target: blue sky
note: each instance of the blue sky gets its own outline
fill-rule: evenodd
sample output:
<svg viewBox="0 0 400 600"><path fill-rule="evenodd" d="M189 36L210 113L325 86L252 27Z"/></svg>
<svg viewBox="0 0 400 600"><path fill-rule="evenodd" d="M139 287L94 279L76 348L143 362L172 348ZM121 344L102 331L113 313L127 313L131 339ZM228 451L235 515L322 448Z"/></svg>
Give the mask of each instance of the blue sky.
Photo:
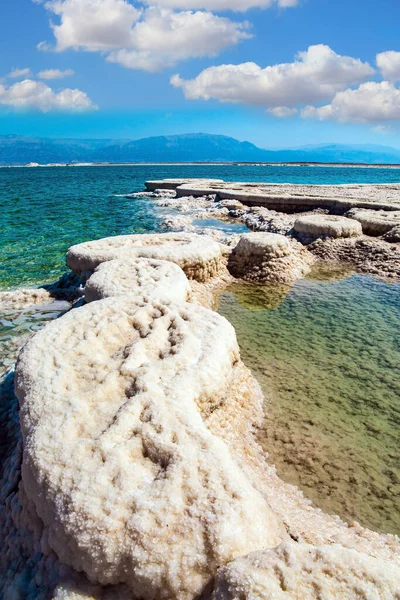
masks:
<svg viewBox="0 0 400 600"><path fill-rule="evenodd" d="M146 136L201 131L229 135L254 142L263 147L283 147L330 142L383 144L400 147L400 3L396 0L337 0L159 0L153 5L125 0L14 0L0 3L0 132L40 136L137 138Z"/></svg>

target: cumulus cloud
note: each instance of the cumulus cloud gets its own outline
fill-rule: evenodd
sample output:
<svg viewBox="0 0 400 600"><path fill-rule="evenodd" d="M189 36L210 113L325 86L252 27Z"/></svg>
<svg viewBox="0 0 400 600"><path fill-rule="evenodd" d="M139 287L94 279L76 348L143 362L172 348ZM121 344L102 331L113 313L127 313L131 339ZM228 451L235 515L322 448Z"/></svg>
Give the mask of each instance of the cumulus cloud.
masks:
<svg viewBox="0 0 400 600"><path fill-rule="evenodd" d="M46 8L60 17L60 25L52 24L52 28L56 39L56 50L61 51L71 48L92 51L105 51L117 48L129 47L131 44L132 28L142 12L124 0L52 0L46 3Z"/></svg>
<svg viewBox="0 0 400 600"><path fill-rule="evenodd" d="M283 8L288 8L297 6L299 4L299 0L157 0L157 6L176 9L192 10L195 9L203 9L213 11L234 11L241 12L253 8L269 8L273 6L277 6ZM147 4L155 4L151 0L147 0Z"/></svg>
<svg viewBox="0 0 400 600"><path fill-rule="evenodd" d="M17 82L8 87L0 84L0 105L18 108L35 109L44 112L48 112L53 110L64 111L84 111L96 108L86 93L83 92L78 89L64 89L56 93L52 89L42 82L27 79L20 82Z"/></svg>
<svg viewBox="0 0 400 600"><path fill-rule="evenodd" d="M71 69L64 70L54 69L46 69L39 72L38 77L41 79L47 80L60 79L71 76L75 74L75 71Z"/></svg>
<svg viewBox="0 0 400 600"><path fill-rule="evenodd" d="M14 68L8 75L8 77L17 79L18 78L22 78L31 76L31 69L29 68L18 69L20 68Z"/></svg>
<svg viewBox="0 0 400 600"><path fill-rule="evenodd" d="M392 51L386 51L376 55L376 61L377 65L381 72L384 78L391 81L396 81L400 80L400 52Z"/></svg>
<svg viewBox="0 0 400 600"><path fill-rule="evenodd" d="M247 24L236 23L226 18L219 17L208 12L197 11L193 12L189 11L175 12L168 9L161 9L152 7L146 10L141 21L137 23L132 32L132 49L124 49L112 52L108 57L108 62L116 62L126 67L154 71L173 65L180 61L190 58L215 55L223 48L250 37Z"/></svg>
<svg viewBox="0 0 400 600"><path fill-rule="evenodd" d="M116 62L126 67L154 71L170 66L189 58L215 55L224 48L251 37L248 31L249 24L235 22L225 17L219 17L209 12L199 11L185 11L175 12L169 8L153 7L138 9L125 0L51 0L45 4L47 9L59 17L60 23L51 25L56 39L55 50L59 52L69 49L106 52L108 62ZM49 49L44 41L39 49Z"/></svg>
<svg viewBox="0 0 400 600"><path fill-rule="evenodd" d="M400 120L400 90L391 83L386 81L381 82L370 82L362 84L356 89L350 89L337 93L330 104L319 107L309 106L302 110L302 116L305 118L311 118L321 120L331 120L346 123L352 122L365 123L372 123L396 120Z"/></svg>
<svg viewBox="0 0 400 600"><path fill-rule="evenodd" d="M309 47L307 51L299 52L294 62L268 66L264 69L252 62L235 65L229 64L207 68L193 80L182 80L178 74L171 78L172 85L183 89L186 99L217 99L223 102L232 102L263 106L267 108L292 107L296 105L322 101L333 97L336 92L365 79L373 74L374 70L369 64L358 59L337 54L328 46L320 44Z"/></svg>

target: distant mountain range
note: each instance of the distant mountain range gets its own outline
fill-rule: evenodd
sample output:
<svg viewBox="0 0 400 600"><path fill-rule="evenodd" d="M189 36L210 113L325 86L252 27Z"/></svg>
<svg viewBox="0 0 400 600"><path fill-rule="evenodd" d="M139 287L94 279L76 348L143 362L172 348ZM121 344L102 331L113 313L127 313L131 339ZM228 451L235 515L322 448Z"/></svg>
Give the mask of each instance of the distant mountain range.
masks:
<svg viewBox="0 0 400 600"><path fill-rule="evenodd" d="M268 150L262 149L249 142L242 142L226 136L199 133L195 134L150 137L137 140L116 140L31 138L12 135L0 136L0 165L22 165L32 163L46 164L53 163L77 163L88 162L92 163L197 162L286 162L400 164L400 150L388 146L327 144L284 150Z"/></svg>

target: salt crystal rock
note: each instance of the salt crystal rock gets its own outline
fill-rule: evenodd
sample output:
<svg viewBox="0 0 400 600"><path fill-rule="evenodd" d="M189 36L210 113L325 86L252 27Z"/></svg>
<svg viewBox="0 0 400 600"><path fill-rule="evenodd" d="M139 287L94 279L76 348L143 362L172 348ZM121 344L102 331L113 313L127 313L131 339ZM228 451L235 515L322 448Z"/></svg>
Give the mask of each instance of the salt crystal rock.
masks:
<svg viewBox="0 0 400 600"><path fill-rule="evenodd" d="M388 231L383 237L384 240L391 243L399 243L400 241L400 224L399 224Z"/></svg>
<svg viewBox="0 0 400 600"><path fill-rule="evenodd" d="M173 307L131 296L101 300L78 308L43 328L24 348L17 363L15 391L20 403L20 415L24 446L22 476L25 490L48 531L48 542L62 563L87 574L92 582L102 584L127 584L135 597L150 599L174 598L186 600L201 592L220 566L239 556L258 549L277 546L286 535L264 498L234 460L228 446L206 426L207 418L222 409L240 356L234 330L223 317L211 311L184 302ZM234 387L244 395L246 386L242 384Z"/></svg>
<svg viewBox="0 0 400 600"><path fill-rule="evenodd" d="M299 217L294 224L294 230L297 234L297 238L304 243L309 243L319 238L338 238L359 237L363 233L361 225L358 221L341 216L321 214L313 214Z"/></svg>
<svg viewBox="0 0 400 600"><path fill-rule="evenodd" d="M257 232L242 235L230 258L228 265L229 270L235 277L239 277L247 281L259 282L290 283L302 277L308 272L313 261L313 257L301 244L291 241L282 235L269 233Z"/></svg>
<svg viewBox="0 0 400 600"><path fill-rule="evenodd" d="M380 236L386 233L396 226L400 226L400 210L391 211L360 209L351 209L346 215L357 221L361 224L363 233L372 236Z"/></svg>
<svg viewBox="0 0 400 600"><path fill-rule="evenodd" d="M187 277L179 266L171 262L148 259L134 259L129 259L108 261L99 265L87 282L85 289L85 300L90 302L108 297L140 293L148 297L166 302L174 302L186 301L190 295L190 287Z"/></svg>
<svg viewBox="0 0 400 600"><path fill-rule="evenodd" d="M23 309L30 306L38 304L43 304L51 302L53 298L49 292L42 288L19 288L21 289L0 292L0 309L14 309L16 310Z"/></svg>
<svg viewBox="0 0 400 600"><path fill-rule="evenodd" d="M355 550L345 548L338 544L315 546L300 543L286 542L274 549L263 552L256 552L246 557L241 557L218 571L213 600L319 600L358 600L362 598L373 600L392 600L399 598L400 582L400 568L385 560L377 559Z"/></svg>
<svg viewBox="0 0 400 600"><path fill-rule="evenodd" d="M181 267L189 279L194 279L203 282L219 275L225 268L225 262L219 244L202 236L190 233L166 233L164 234L144 234L116 236L82 243L69 248L66 259L68 267L73 271L80 274L93 271L101 263L115 259L138 258L150 258L170 261Z"/></svg>

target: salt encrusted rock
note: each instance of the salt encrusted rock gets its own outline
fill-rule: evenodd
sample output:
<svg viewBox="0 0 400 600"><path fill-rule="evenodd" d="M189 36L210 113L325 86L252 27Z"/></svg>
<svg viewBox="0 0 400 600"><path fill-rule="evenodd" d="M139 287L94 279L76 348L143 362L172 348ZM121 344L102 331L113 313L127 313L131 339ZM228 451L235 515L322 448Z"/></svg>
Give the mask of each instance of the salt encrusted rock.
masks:
<svg viewBox="0 0 400 600"><path fill-rule="evenodd" d="M396 226L400 224L400 210L391 211L375 210L351 209L346 215L353 219L357 220L361 224L363 233L372 236L380 236L386 233Z"/></svg>
<svg viewBox="0 0 400 600"><path fill-rule="evenodd" d="M186 301L190 295L190 287L187 277L179 266L171 262L148 259L127 259L108 261L99 265L87 282L85 289L85 300L89 302L115 296L122 296L128 294L135 294L139 292L150 299L155 299L165 302L177 302Z"/></svg>
<svg viewBox="0 0 400 600"><path fill-rule="evenodd" d="M300 543L286 542L274 549L263 552L257 552L245 557L239 558L220 570L217 576L213 600L357 600L361 599L376 600L392 600L399 598L400 584L400 569L389 562L371 557L358 551L347 549L337 544L316 547Z"/></svg>
<svg viewBox="0 0 400 600"><path fill-rule="evenodd" d="M53 299L49 291L42 288L19 288L21 289L0 292L0 309L14 309L16 310L21 309L38 304L46 304L52 301Z"/></svg>
<svg viewBox="0 0 400 600"><path fill-rule="evenodd" d="M233 275L247 281L260 282L289 283L301 278L308 272L313 261L313 257L301 244L294 242L279 234L263 233L259 232L242 235L229 260L228 268Z"/></svg>
<svg viewBox="0 0 400 600"><path fill-rule="evenodd" d="M103 585L126 583L136 597L189 599L198 594L220 566L237 557L257 549L277 546L285 535L266 502L234 460L227 445L206 427L206 419L223 408L239 355L235 334L231 325L216 313L185 303L171 307L127 296L98 301L76 309L41 330L23 349L16 368L16 393L20 402L20 415L24 446L22 477L27 494L48 530L48 543L63 563L87 574L92 581Z"/></svg>
<svg viewBox="0 0 400 600"><path fill-rule="evenodd" d="M400 248L397 244L389 243L381 239L363 237L361 238L353 238L318 240L311 244L308 248L315 256L327 262L347 262L356 267L358 271L382 277L400 278Z"/></svg>
<svg viewBox="0 0 400 600"><path fill-rule="evenodd" d="M362 235L362 227L358 221L341 216L321 214L314 214L300 217L294 222L294 230L298 239L304 243L310 243L319 238L341 238L358 237Z"/></svg>
<svg viewBox="0 0 400 600"><path fill-rule="evenodd" d="M391 228L383 237L383 241L384 240L391 243L399 243L400 241L400 225L396 225L398 226Z"/></svg>
<svg viewBox="0 0 400 600"><path fill-rule="evenodd" d="M128 235L111 237L87 242L73 246L67 251L67 264L69 268L79 274L90 273L101 263L115 259L138 258L138 257L165 260L178 264L183 270L189 279L194 279L202 282L217 276L225 269L225 262L218 244L201 236L189 233L167 233L161 234Z"/></svg>

